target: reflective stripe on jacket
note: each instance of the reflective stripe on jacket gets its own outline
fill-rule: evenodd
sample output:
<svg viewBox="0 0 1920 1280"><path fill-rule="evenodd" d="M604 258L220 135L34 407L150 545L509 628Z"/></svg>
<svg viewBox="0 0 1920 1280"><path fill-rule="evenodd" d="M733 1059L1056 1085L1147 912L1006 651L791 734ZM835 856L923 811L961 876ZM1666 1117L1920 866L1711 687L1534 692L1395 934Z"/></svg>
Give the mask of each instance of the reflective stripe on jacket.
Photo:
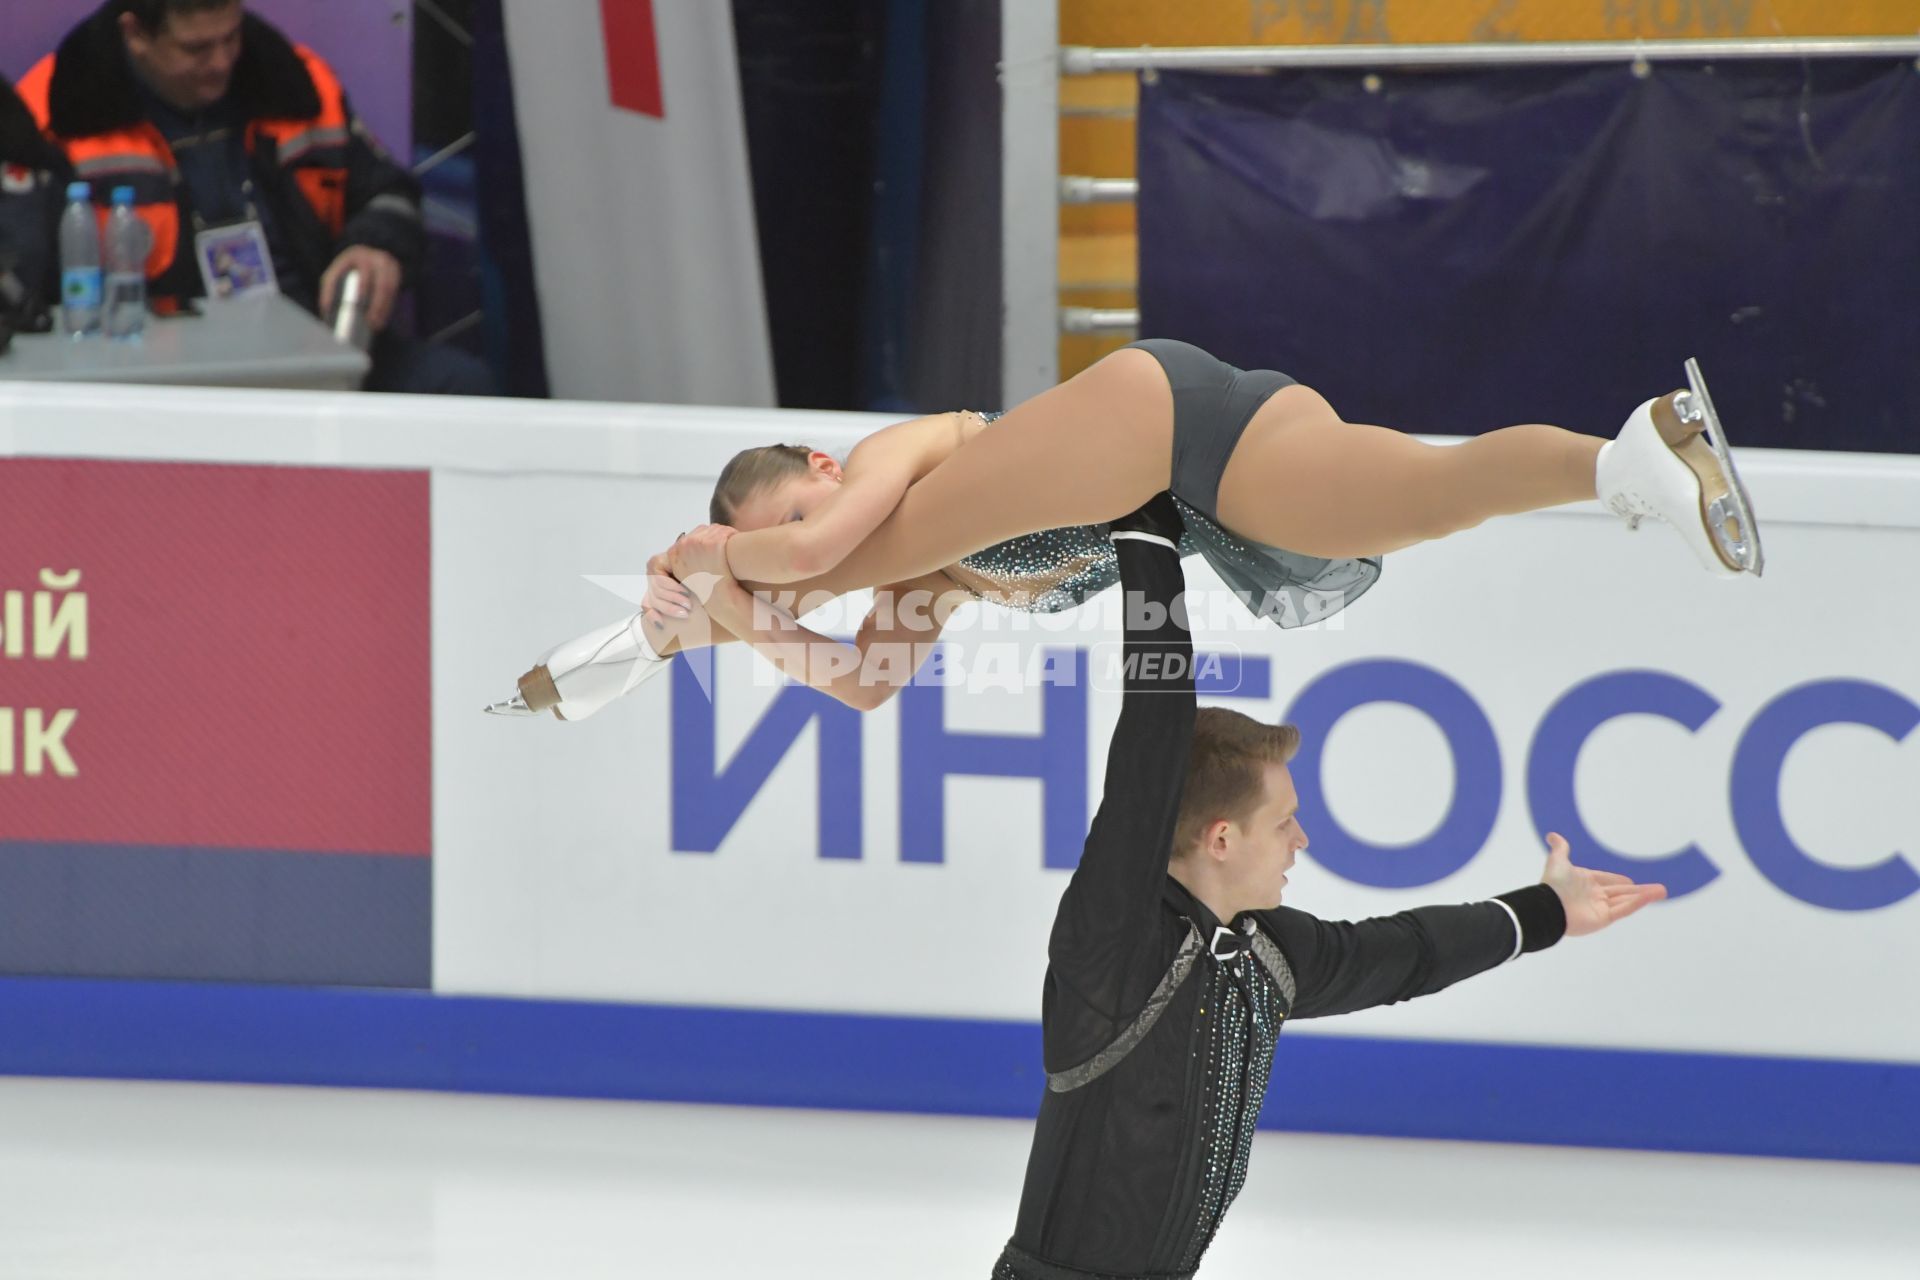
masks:
<svg viewBox="0 0 1920 1280"><path fill-rule="evenodd" d="M64 136L53 130L50 97L57 55L47 55L17 84L19 95L43 130L66 151L76 179L91 182L103 224L108 212L106 195L114 186L132 186L136 211L152 232L146 272L151 279L167 274L180 252L181 228L177 165L171 148L157 127L147 121L84 136ZM305 46L292 46L311 78L321 106L319 114L305 119L256 119L247 126L248 154L259 155L266 146L331 235L339 238L346 223L347 153L350 131L344 91L328 64Z"/></svg>

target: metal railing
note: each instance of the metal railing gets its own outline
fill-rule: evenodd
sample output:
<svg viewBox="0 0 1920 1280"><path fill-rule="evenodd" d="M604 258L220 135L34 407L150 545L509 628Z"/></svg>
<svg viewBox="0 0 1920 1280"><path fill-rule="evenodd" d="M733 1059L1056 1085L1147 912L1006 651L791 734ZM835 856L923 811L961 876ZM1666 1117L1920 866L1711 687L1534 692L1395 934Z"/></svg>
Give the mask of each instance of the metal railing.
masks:
<svg viewBox="0 0 1920 1280"><path fill-rule="evenodd" d="M1060 181L1060 196L1064 203L1079 204L1132 202L1136 197L1138 188L1137 180L1132 178L1099 178L1083 176L1063 176Z"/></svg>
<svg viewBox="0 0 1920 1280"><path fill-rule="evenodd" d="M1114 71L1315 69L1320 68L1421 68L1550 65L1626 62L1643 78L1657 61L1711 62L1728 60L1854 57L1913 58L1920 72L1920 37L1777 38L1298 46L1245 46L1104 48L1065 46L1060 49L1060 72L1065 75L1088 75ZM1058 180L1059 197L1062 204L1123 203L1137 198L1138 180L1067 174ZM1138 309L1061 307L1058 322L1062 334L1128 334L1138 332Z"/></svg>
<svg viewBox="0 0 1920 1280"><path fill-rule="evenodd" d="M1920 57L1920 36L1910 37L1781 38L1283 46L1144 47L1129 49L1062 46L1061 72L1078 75L1127 70L1249 70L1273 68L1502 66L1611 62L1648 63L1661 60L1708 61L1763 58Z"/></svg>
<svg viewBox="0 0 1920 1280"><path fill-rule="evenodd" d="M1110 308L1064 307L1060 309L1060 328L1062 332L1076 334L1119 333L1135 331L1138 324L1138 311L1134 308Z"/></svg>

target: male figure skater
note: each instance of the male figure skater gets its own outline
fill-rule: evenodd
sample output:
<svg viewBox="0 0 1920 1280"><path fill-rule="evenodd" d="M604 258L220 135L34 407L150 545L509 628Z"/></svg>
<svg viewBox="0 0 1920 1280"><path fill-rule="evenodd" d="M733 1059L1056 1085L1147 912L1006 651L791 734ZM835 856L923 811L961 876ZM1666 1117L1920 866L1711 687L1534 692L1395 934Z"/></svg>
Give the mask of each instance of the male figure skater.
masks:
<svg viewBox="0 0 1920 1280"><path fill-rule="evenodd" d="M1297 731L1217 708L1196 710L1178 550L1180 517L1165 494L1111 527L1121 567L1126 619L1124 700L1107 763L1102 802L1056 915L1043 1000L1044 1058L1048 1075L1014 1234L993 1272L994 1280L1170 1279L1192 1275L1242 1183L1282 1021L1332 1015L1425 995L1568 937L1592 933L1665 896L1664 888L1572 866L1565 841L1554 834L1543 882L1478 904L1423 908L1357 923L1325 922L1280 904L1288 870L1307 843L1286 763L1299 743Z"/></svg>

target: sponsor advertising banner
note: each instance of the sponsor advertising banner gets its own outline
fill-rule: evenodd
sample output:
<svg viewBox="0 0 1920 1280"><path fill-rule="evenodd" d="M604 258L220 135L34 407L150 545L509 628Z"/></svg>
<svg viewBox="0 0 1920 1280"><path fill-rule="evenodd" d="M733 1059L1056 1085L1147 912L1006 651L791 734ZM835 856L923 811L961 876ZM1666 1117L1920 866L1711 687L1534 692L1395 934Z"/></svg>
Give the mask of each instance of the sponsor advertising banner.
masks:
<svg viewBox="0 0 1920 1280"><path fill-rule="evenodd" d="M429 986L431 871L427 478L425 473L18 458L0 464L0 973Z"/></svg>
<svg viewBox="0 0 1920 1280"><path fill-rule="evenodd" d="M1338 1031L1516 1042L1920 1060L1920 1030L1882 1014L1887 979L1920 963L1909 918L1920 906L1913 637L1920 625L1910 586L1920 535L1897 493L1920 479L1911 460L1756 454L1755 498L1768 521L1768 576L1730 583L1709 579L1664 527L1632 533L1594 507L1506 520L1389 558L1380 585L1343 614L1287 634L1253 620L1196 559L1189 562L1205 700L1303 725L1308 748L1294 769L1312 842L1288 901L1316 914L1348 918L1487 896L1539 878L1545 830L1563 832L1585 862L1668 884L1674 898L1616 931L1520 963L1436 998L1341 1020ZM639 573L645 555L702 518L710 482L693 466L685 478L439 478L444 634L474 637L437 652L438 708L442 843L437 977L442 990L998 1019L1034 1016L1052 912L1090 816L1119 697L1101 675L1119 628L1111 595L1075 613L1037 619L971 604L949 629L945 685L928 680L867 715L772 679L768 665L732 646L718 652L708 692L685 666L585 723L476 722L470 713L548 644L619 616L624 603L584 576ZM702 442L717 452L770 439L808 439L803 419ZM858 605L815 622L844 637L858 624Z"/></svg>

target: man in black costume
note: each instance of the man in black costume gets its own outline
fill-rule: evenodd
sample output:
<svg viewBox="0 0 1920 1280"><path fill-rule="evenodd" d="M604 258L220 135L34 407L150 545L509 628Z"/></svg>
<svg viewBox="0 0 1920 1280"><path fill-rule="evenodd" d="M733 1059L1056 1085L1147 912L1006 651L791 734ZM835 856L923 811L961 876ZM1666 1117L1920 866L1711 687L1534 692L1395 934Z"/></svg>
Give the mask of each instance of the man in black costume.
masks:
<svg viewBox="0 0 1920 1280"><path fill-rule="evenodd" d="M1123 707L1109 753L1101 805L1055 919L1042 1004L1047 1077L1015 1232L993 1273L995 1280L1090 1280L1192 1275L1242 1183L1282 1021L1344 1013L1425 995L1571 936L1592 933L1665 896L1665 888L1571 865L1565 841L1553 834L1544 881L1477 904L1423 908L1356 923L1327 922L1279 904L1288 869L1307 844L1286 762L1298 745L1298 732L1218 708L1196 709L1179 555L1180 517L1164 495L1113 526L1127 617Z"/></svg>

